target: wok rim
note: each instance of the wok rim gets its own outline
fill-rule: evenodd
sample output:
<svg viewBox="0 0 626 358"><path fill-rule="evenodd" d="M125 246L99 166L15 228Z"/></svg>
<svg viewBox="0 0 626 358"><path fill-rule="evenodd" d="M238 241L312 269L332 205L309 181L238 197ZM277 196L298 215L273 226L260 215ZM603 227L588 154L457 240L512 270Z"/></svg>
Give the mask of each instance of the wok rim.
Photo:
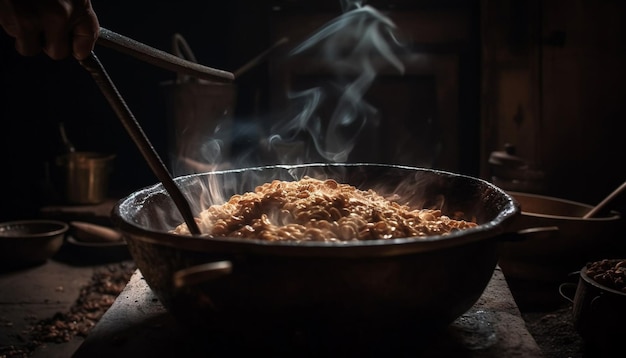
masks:
<svg viewBox="0 0 626 358"><path fill-rule="evenodd" d="M167 194L161 182L144 187L119 200L112 209L112 221L127 236L154 244L201 251L213 250L217 247L239 251L285 254L336 256L360 256L367 253L377 256L385 256L435 250L447 247L457 246L495 237L506 232L505 228L521 212L518 202L507 192L484 179L443 170L391 164L363 163L307 163L305 164L281 164L221 170L186 175L175 178L175 181L211 174L219 174L245 172L256 170L293 169L311 167L370 167L408 170L418 172L427 172L440 176L466 179L488 187L506 199L506 203L495 218L476 227L460 230L444 235L435 235L424 237L413 237L373 240L357 240L337 242L308 241L304 242L288 241L269 241L260 239L221 237L206 237L182 235L152 230L126 220L122 214L122 208L142 198L146 198L159 192Z"/></svg>

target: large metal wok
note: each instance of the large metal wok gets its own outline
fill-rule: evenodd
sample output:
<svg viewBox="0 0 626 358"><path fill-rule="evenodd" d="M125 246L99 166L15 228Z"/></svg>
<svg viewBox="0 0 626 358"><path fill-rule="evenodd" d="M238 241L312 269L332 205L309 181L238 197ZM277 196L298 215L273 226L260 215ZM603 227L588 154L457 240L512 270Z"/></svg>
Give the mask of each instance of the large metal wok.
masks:
<svg viewBox="0 0 626 358"><path fill-rule="evenodd" d="M407 332L430 331L445 327L475 304L491 278L497 262L497 244L506 234L506 226L519 212L518 204L509 194L481 179L434 170L379 164L309 164L264 167L197 174L174 179L197 213L207 203L208 191L217 192L226 199L231 195L253 190L256 186L274 179L296 180L306 175L321 178L330 178L365 189L372 188L383 194L397 192L415 207L439 207L445 215L463 211L465 220L476 220L478 227L441 236L333 243L317 242L273 242L245 239L180 236L167 232L184 221L161 183L142 189L119 201L112 213L113 222L119 227L127 240L130 252L148 284L167 309L187 327L249 333L259 338L278 332L318 332L339 337L360 333L377 336L384 332Z"/></svg>

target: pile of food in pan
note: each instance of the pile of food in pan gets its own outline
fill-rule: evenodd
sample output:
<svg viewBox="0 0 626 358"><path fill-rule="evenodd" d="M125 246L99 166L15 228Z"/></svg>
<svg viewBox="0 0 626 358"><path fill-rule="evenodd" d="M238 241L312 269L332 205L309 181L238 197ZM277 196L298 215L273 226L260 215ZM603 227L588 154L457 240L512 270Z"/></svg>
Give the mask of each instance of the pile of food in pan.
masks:
<svg viewBox="0 0 626 358"><path fill-rule="evenodd" d="M321 180L309 177L305 177L297 181L286 181L274 180L256 187L254 191L232 196L226 203L212 206L201 212L196 220L202 233L216 237L256 238L271 241L283 240L304 241L339 241L417 237L433 235L446 235L453 231L478 226L475 222L452 218L443 214L439 209L413 209L394 200L399 198L386 198L371 189L365 191L348 184L342 184L332 179ZM173 230L178 234L190 234L187 225L183 223Z"/></svg>

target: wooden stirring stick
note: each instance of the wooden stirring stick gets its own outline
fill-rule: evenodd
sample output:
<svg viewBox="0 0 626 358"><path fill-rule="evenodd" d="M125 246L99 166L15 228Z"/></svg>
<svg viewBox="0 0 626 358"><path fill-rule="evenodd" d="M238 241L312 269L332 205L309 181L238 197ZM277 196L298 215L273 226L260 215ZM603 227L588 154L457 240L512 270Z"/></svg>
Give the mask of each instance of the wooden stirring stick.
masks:
<svg viewBox="0 0 626 358"><path fill-rule="evenodd" d="M222 82L229 82L234 80L234 74L229 72L204 66L195 62L191 62L164 51L152 47L145 44L112 31L101 27L99 36L97 40L97 44L126 54L148 63L174 72L208 80Z"/></svg>
<svg viewBox="0 0 626 358"><path fill-rule="evenodd" d="M595 215L602 209L612 200L619 195L622 191L626 190L626 181L623 183L603 200L586 214L582 217L585 219L593 217Z"/></svg>
<svg viewBox="0 0 626 358"><path fill-rule="evenodd" d="M139 124L121 96L117 89L93 51L87 58L79 62L91 75L108 101L114 111L152 170L163 185L172 199L181 214L191 233L198 236L200 232L188 202L173 179Z"/></svg>

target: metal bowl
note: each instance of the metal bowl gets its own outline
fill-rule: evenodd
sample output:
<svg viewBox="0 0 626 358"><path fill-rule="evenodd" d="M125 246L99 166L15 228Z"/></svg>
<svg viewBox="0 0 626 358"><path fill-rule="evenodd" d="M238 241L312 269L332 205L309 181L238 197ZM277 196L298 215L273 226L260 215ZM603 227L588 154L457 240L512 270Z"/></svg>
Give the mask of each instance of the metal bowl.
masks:
<svg viewBox="0 0 626 358"><path fill-rule="evenodd" d="M517 200L521 208L521 212L509 226L509 230L520 234L521 240L503 242L499 248L499 263L520 306L543 304L547 305L558 304L562 302L558 289L559 284L568 280L571 273L576 271L587 262L626 253L626 241L618 234L625 229L623 217L619 212L612 211L594 218L583 219L583 216L594 206L570 200L537 194L508 191L510 195Z"/></svg>
<svg viewBox="0 0 626 358"><path fill-rule="evenodd" d="M57 253L63 243L65 235L70 226L63 221L32 219L0 223L0 266L12 268L15 267L21 267L43 263Z"/></svg>
<svg viewBox="0 0 626 358"><path fill-rule="evenodd" d="M125 236L130 251L146 281L167 309L189 327L202 327L191 331L204 332L203 326L244 334L253 339L259 339L261 335L294 332L328 338L370 337L369 332L406 334L441 329L465 312L477 301L492 276L497 262L496 246L509 221L518 213L518 207L512 198L497 187L479 179L427 169L371 164L304 165L280 166L207 173L178 178L177 182L191 198L201 201L205 187L224 191L224 197L252 190L256 186L274 179L295 180L304 176L335 179L362 189L374 189L380 193L403 192L408 194L415 207L429 207L436 202L444 213L462 212L479 223L477 227L441 236L341 242L273 242L251 239L187 237L168 232L182 221L171 200L161 185L144 188L121 200L112 211L112 219ZM202 272L204 280L176 280L182 276L191 277Z"/></svg>
<svg viewBox="0 0 626 358"><path fill-rule="evenodd" d="M588 274L590 268L594 263L605 262L611 266L625 259L607 259L589 263L579 270L577 284L564 283L560 288L562 296L572 303L572 320L574 326L586 343L587 352L592 352L601 356L609 356L623 345L623 338L626 333L626 328L623 323L623 318L626 314L626 293L600 283ZM564 293L564 287L575 286L574 297Z"/></svg>

